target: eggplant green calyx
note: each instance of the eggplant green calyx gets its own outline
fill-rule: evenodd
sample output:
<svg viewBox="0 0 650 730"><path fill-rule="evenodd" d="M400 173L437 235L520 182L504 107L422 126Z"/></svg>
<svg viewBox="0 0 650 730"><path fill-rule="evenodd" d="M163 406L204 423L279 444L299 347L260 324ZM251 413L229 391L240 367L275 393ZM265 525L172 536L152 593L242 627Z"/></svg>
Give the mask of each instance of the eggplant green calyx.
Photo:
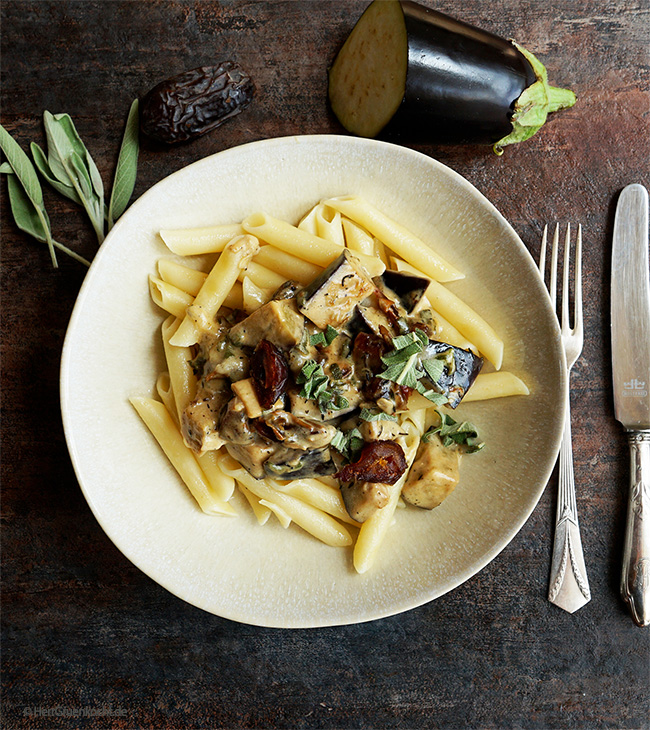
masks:
<svg viewBox="0 0 650 730"><path fill-rule="evenodd" d="M572 107L576 101L576 96L571 90L553 87L548 84L547 72L543 64L531 53L512 40L513 44L531 65L537 80L528 87L524 91L515 103L514 111L511 121L513 129L508 135L495 143L493 150L498 155L503 154L503 148L509 145L527 140L535 134L545 123L549 113Z"/></svg>

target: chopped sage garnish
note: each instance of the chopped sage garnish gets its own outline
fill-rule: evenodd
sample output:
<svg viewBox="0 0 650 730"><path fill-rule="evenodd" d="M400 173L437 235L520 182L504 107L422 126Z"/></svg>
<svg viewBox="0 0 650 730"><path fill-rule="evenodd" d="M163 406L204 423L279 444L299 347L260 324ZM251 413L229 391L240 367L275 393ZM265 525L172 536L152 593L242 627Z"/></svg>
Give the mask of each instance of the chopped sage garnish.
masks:
<svg viewBox="0 0 650 730"><path fill-rule="evenodd" d="M469 422L465 421L458 423L452 418L448 414L437 411L441 421L438 426L431 427L422 437L422 441L428 441L432 436L438 434L445 447L456 445L460 446L465 453L473 453L480 450L484 447L484 443L479 440L478 432L475 426Z"/></svg>
<svg viewBox="0 0 650 730"><path fill-rule="evenodd" d="M337 431L330 444L334 448L348 461L353 461L358 453L362 448L365 442L360 432L356 427L347 432Z"/></svg>

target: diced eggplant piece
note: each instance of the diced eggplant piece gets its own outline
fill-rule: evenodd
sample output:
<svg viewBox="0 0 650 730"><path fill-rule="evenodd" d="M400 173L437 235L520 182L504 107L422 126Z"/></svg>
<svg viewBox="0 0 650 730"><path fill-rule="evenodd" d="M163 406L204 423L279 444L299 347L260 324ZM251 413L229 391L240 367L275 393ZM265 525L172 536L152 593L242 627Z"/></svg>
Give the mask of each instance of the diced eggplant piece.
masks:
<svg viewBox="0 0 650 730"><path fill-rule="evenodd" d="M254 347L263 339L267 340L281 349L292 347L301 341L304 327L304 318L296 312L287 300L272 300L265 304L236 325L230 330L229 337L233 344Z"/></svg>
<svg viewBox="0 0 650 730"><path fill-rule="evenodd" d="M418 507L426 509L432 509L436 507L453 491L459 480L459 465L460 455L457 447L445 447L437 435L433 435L428 441L421 443L402 490L401 495L405 501Z"/></svg>
<svg viewBox="0 0 650 730"><path fill-rule="evenodd" d="M478 375L483 365L483 359L470 351L453 346L447 343L430 340L422 355L422 362L434 358L442 360L444 364L443 372L435 382L425 377L425 382L431 382L435 389L447 397L449 401L448 405L452 408L456 408Z"/></svg>
<svg viewBox="0 0 650 730"><path fill-rule="evenodd" d="M572 106L576 100L572 91L548 86L544 66L530 53L516 44L408 0L374 0L362 15L339 52L329 72L329 99L333 111L347 130L360 136L373 137L383 131L386 136L411 142L498 144L500 147L529 138L544 124L548 113Z"/></svg>
<svg viewBox="0 0 650 730"><path fill-rule="evenodd" d="M280 447L268 459L264 464L264 471L267 476L278 479L287 480L306 478L315 478L330 475L336 471L336 466L332 460L329 447L307 451Z"/></svg>
<svg viewBox="0 0 650 730"><path fill-rule="evenodd" d="M367 330L374 334L382 337L385 341L390 342L397 333L393 325L385 313L375 307L359 304L355 309L355 317L359 316L364 323Z"/></svg>
<svg viewBox="0 0 650 730"><path fill-rule="evenodd" d="M196 453L203 453L209 450L219 449L224 443L219 431L220 416L225 405L231 397L230 387L227 381L219 381L213 380L197 394L196 399L189 404L181 416L181 431L186 444Z"/></svg>
<svg viewBox="0 0 650 730"><path fill-rule="evenodd" d="M283 410L278 410L260 417L262 428L258 429L261 434L271 440L280 442L288 448L306 451L323 448L329 444L337 431L335 427L311 419L298 417L294 414Z"/></svg>
<svg viewBox="0 0 650 730"><path fill-rule="evenodd" d="M229 444L248 445L260 440L259 436L252 426L245 403L237 395L228 402L226 407L222 414L219 426L219 431L223 439Z"/></svg>
<svg viewBox="0 0 650 730"><path fill-rule="evenodd" d="M401 436L405 436L406 434L401 425L396 421L390 420L383 418L370 421L360 421L358 427L360 433L365 442L388 440L395 440Z"/></svg>
<svg viewBox="0 0 650 730"><path fill-rule="evenodd" d="M375 290L375 286L355 256L346 250L324 270L319 276L297 295L296 300L300 311L317 326L324 330L329 325L339 330L350 318L356 305L368 296Z"/></svg>
<svg viewBox="0 0 650 730"><path fill-rule="evenodd" d="M281 285L272 295L272 300L286 300L294 298L295 296L301 288L300 284L292 280L288 280Z"/></svg>
<svg viewBox="0 0 650 730"><path fill-rule="evenodd" d="M266 461L274 455L278 450L284 448L274 444L260 440L256 443L244 444L239 444L227 443L226 448L229 454L237 461L256 479L262 479L266 476L265 467Z"/></svg>
<svg viewBox="0 0 650 730"><path fill-rule="evenodd" d="M398 302L404 310L406 314L411 314L424 295L431 282L429 279L406 272L393 271L387 269L381 276L377 277L373 280L384 295Z"/></svg>
<svg viewBox="0 0 650 730"><path fill-rule="evenodd" d="M346 484L341 484L340 489L346 509L351 518L357 522L362 523L372 516L376 511L385 507L389 500L388 486L384 484L375 482L353 482Z"/></svg>

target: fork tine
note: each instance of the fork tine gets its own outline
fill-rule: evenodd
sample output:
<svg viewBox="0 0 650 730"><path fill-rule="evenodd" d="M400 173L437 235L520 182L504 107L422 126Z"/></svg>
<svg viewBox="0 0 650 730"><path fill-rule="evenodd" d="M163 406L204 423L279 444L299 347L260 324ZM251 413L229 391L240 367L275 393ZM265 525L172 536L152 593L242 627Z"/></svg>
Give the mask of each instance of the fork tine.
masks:
<svg viewBox="0 0 650 730"><path fill-rule="evenodd" d="M545 225L544 227L541 245L540 255L539 262L539 271L542 279L545 283L546 256L548 225Z"/></svg>
<svg viewBox="0 0 650 730"><path fill-rule="evenodd" d="M569 268L570 260L571 238L571 230L570 223L568 223L566 232L564 254L563 274L562 285L562 301L561 305L562 315L562 331L568 331L570 326L569 321Z"/></svg>
<svg viewBox="0 0 650 730"><path fill-rule="evenodd" d="M578 227L575 254L575 271L574 294L574 332L582 338L583 336L583 321L582 298L581 270L582 248L582 227L580 223Z"/></svg>
<svg viewBox="0 0 650 730"><path fill-rule="evenodd" d="M554 311L556 308L557 276L558 255L559 239L559 222L555 229L552 242L550 279L549 290Z"/></svg>

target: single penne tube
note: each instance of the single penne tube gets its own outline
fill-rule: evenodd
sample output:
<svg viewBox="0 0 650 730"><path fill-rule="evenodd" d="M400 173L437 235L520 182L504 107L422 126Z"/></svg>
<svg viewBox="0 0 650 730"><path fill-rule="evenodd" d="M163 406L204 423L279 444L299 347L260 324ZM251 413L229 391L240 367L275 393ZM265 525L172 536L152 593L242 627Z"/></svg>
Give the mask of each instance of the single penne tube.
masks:
<svg viewBox="0 0 650 730"><path fill-rule="evenodd" d="M358 252L370 256L375 255L374 238L357 224L347 218L343 217L342 222L346 245L352 251Z"/></svg>
<svg viewBox="0 0 650 730"><path fill-rule="evenodd" d="M294 522L306 531L326 544L335 547L344 547L352 544L351 536L344 526L329 515L302 501L292 496L275 490L262 479L258 480L253 477L241 467L232 474L237 481L241 483L261 500L266 500L278 505Z"/></svg>
<svg viewBox="0 0 650 730"><path fill-rule="evenodd" d="M344 522L359 527L358 523L349 516L344 504L340 489L327 485L315 478L307 478L287 482L279 486L279 491L292 495Z"/></svg>
<svg viewBox="0 0 650 730"><path fill-rule="evenodd" d="M204 513L211 515L220 514L230 516L235 516L236 512L229 503L216 497L209 485L204 474L192 452L185 445L183 439L170 414L163 403L146 397L133 397L129 399L138 414L147 426L169 460L172 465L184 482Z"/></svg>
<svg viewBox="0 0 650 730"><path fill-rule="evenodd" d="M266 499L260 499L259 504L268 508L277 518L283 528L286 529L289 527L292 521L290 516L278 505Z"/></svg>
<svg viewBox="0 0 650 730"><path fill-rule="evenodd" d="M176 406L169 373L165 371L159 374L156 383L156 391L167 409L178 426Z"/></svg>
<svg viewBox="0 0 650 730"><path fill-rule="evenodd" d="M323 268L317 265L304 260L270 245L261 246L259 253L254 258L254 262L258 263L273 271L283 276L285 280L293 280L302 285L307 285L312 281L322 272Z"/></svg>
<svg viewBox="0 0 650 730"><path fill-rule="evenodd" d="M239 279L242 282L244 277L248 277L254 284L263 289L269 289L275 291L284 284L287 279L281 275L259 263L251 261L244 270L240 270Z"/></svg>
<svg viewBox="0 0 650 730"><path fill-rule="evenodd" d="M177 422L182 423L182 415L189 404L194 398L196 393L196 378L191 367L192 353L189 347L179 347L171 344L171 340L176 333L182 320L172 315L164 321L161 330L164 351L172 390L174 397Z"/></svg>
<svg viewBox="0 0 650 730"><path fill-rule="evenodd" d="M389 260L389 256L388 251L385 245L382 241L377 238L373 238L374 248L374 252L377 257L381 259L385 266L388 266Z"/></svg>
<svg viewBox="0 0 650 730"><path fill-rule="evenodd" d="M501 367L503 359L504 345L502 341L491 326L473 309L443 285L432 279L425 293L434 310L456 328L461 335L474 345L476 349L492 363L498 371ZM421 276L426 274L410 264L394 259L394 263L399 270L412 272Z"/></svg>
<svg viewBox="0 0 650 730"><path fill-rule="evenodd" d="M262 504L260 499L249 490L241 483L237 481L236 486L237 488L247 500L259 524L262 525L266 524L271 514L271 510L266 506Z"/></svg>
<svg viewBox="0 0 650 730"><path fill-rule="evenodd" d="M241 287L242 291L242 303L240 308L247 314L250 314L258 309L270 300L273 294L273 290L267 289L263 289L259 287L247 277L244 277Z"/></svg>
<svg viewBox="0 0 650 730"><path fill-rule="evenodd" d="M390 218L366 201L356 196L344 196L325 200L325 204L337 210L363 227L371 234L381 241L394 252L405 260L416 265L431 278L440 281L451 281L464 278L463 274L439 255L428 245L401 225Z"/></svg>
<svg viewBox="0 0 650 730"><path fill-rule="evenodd" d="M241 270L245 269L249 262L259 249L259 244L256 238L250 235L242 235L234 238L226 245L209 274L191 306L187 310L185 317L172 339L171 344L178 346L190 346L196 343L199 337L199 329L196 322L212 322L219 309L223 304L230 290L237 279Z"/></svg>
<svg viewBox="0 0 650 730"><path fill-rule="evenodd" d="M207 277L206 273L197 269L183 265L170 258L160 258L157 263L159 276L162 280L195 297L200 290Z"/></svg>
<svg viewBox="0 0 650 730"><path fill-rule="evenodd" d="M319 204L317 204L308 211L298 224L298 228L313 235L317 235L317 227L316 220Z"/></svg>
<svg viewBox="0 0 650 730"><path fill-rule="evenodd" d="M355 569L358 573L364 573L372 567L387 532L393 522L395 510L399 500L402 486L408 476L408 468L403 476L393 485L387 485L389 500L386 505L372 514L366 521L362 523L354 549L353 562ZM409 469L414 459L421 439L416 429L411 423L410 432L406 438L402 437L398 440L404 451Z"/></svg>
<svg viewBox="0 0 650 730"><path fill-rule="evenodd" d="M194 298L189 294L166 282L153 276L149 276L149 287L152 300L156 305L175 317L184 317L187 307L192 303Z"/></svg>
<svg viewBox="0 0 650 730"><path fill-rule="evenodd" d="M227 243L235 237L243 233L242 226L238 223L199 228L171 230L161 230L159 234L166 245L173 253L183 256L197 255L222 251Z"/></svg>
<svg viewBox="0 0 650 730"><path fill-rule="evenodd" d="M221 469L218 463L216 451L207 451L196 457L201 468L214 495L223 501L228 502L231 498L234 492L235 486L235 480L230 476L225 474Z"/></svg>
<svg viewBox="0 0 650 730"><path fill-rule="evenodd" d="M341 255L344 249L342 246L305 231L286 222L263 213L255 213L248 217L242 222L242 226L246 232L284 251L324 268ZM385 269L383 263L375 257L362 254L355 253L368 273L372 277L380 275Z"/></svg>
<svg viewBox="0 0 650 730"><path fill-rule="evenodd" d="M236 281L226 296L222 305L231 309L242 309L243 303L243 293L242 282Z"/></svg>
<svg viewBox="0 0 650 730"><path fill-rule="evenodd" d="M511 396L518 395L528 395L530 392L524 381L514 374L507 371L499 371L499 372L479 374L474 382L463 398L463 402L478 401Z"/></svg>
<svg viewBox="0 0 650 730"><path fill-rule="evenodd" d="M341 214L325 205L319 204L316 209L316 216L315 214L317 236L333 242L341 246L345 246L345 240L341 222Z"/></svg>

